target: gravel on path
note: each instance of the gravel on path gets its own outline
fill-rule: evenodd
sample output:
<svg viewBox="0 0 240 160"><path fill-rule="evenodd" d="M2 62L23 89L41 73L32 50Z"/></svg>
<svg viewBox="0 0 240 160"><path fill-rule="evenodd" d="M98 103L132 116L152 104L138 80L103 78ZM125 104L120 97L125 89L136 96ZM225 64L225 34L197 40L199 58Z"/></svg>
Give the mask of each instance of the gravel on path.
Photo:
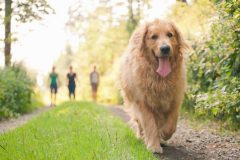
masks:
<svg viewBox="0 0 240 160"><path fill-rule="evenodd" d="M35 111L25 114L15 119L6 120L0 121L0 134L2 134L16 128L17 127L18 127L24 124L34 117L35 117L41 114L41 113L46 111L50 109L52 107L46 106L48 107L40 107L40 108L35 110Z"/></svg>
<svg viewBox="0 0 240 160"><path fill-rule="evenodd" d="M180 116L177 127L177 131L173 136L163 147L163 154L156 156L163 160L240 160L240 135L236 136L232 134L223 135L218 132L220 131L215 130L206 126L204 127L196 128L191 125L190 120L185 117ZM120 117L124 122L128 122L130 118L127 113L123 111L122 106L110 106L112 107L107 107L113 114Z"/></svg>

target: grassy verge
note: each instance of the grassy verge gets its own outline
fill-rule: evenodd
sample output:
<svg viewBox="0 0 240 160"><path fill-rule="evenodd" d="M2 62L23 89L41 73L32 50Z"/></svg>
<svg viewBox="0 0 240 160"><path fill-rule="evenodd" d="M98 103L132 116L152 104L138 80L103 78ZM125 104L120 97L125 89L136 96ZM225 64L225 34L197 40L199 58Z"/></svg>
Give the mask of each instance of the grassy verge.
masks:
<svg viewBox="0 0 240 160"><path fill-rule="evenodd" d="M66 102L35 119L23 126L0 136L0 159L19 160L32 160L36 159L43 160L76 160L93 160L97 159L102 160L142 160L155 159L151 152L147 151L144 145L141 141L136 139L133 133L126 124L125 124L119 119L113 116L101 106L94 105L93 103L83 102Z"/></svg>
<svg viewBox="0 0 240 160"><path fill-rule="evenodd" d="M240 134L240 130L233 130L229 128L227 124L221 121L216 121L216 120L209 117L205 117L196 115L193 111L189 111L189 110L182 107L181 110L181 117L184 117L194 129L201 130L205 128L206 128L213 131L211 132L215 132L221 135L229 135L238 136L238 138Z"/></svg>

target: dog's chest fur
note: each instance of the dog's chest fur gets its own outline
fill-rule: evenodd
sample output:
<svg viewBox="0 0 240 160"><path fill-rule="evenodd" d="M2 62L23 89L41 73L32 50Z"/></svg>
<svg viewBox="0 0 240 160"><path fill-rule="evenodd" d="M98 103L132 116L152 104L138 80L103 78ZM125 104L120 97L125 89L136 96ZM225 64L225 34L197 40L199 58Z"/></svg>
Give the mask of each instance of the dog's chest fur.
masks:
<svg viewBox="0 0 240 160"><path fill-rule="evenodd" d="M135 85L132 89L136 90L131 93L135 94L135 98L139 99L139 101L141 101L148 106L153 108L160 109L165 112L168 112L169 109L171 109L171 103L173 103L174 99L175 99L185 93L181 93L182 88L185 87L184 78L180 76L182 75L181 67L181 65L179 69L173 70L171 74L165 78L160 77L157 73L156 74L155 68L150 65L144 65L143 63L139 63L139 64L143 64L136 68L136 70L134 77L136 77Z"/></svg>

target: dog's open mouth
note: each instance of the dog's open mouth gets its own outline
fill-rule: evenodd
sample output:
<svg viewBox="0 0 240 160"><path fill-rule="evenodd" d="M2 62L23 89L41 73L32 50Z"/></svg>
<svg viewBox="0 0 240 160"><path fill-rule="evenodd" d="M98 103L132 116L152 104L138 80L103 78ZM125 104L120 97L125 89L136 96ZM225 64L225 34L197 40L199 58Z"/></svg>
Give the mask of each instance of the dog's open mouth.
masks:
<svg viewBox="0 0 240 160"><path fill-rule="evenodd" d="M158 63L158 67L156 71L160 76L165 77L171 72L171 70L170 57L168 56L164 56L160 57L156 56L153 50L152 51L153 55L155 56L156 60Z"/></svg>
<svg viewBox="0 0 240 160"><path fill-rule="evenodd" d="M156 72L163 77L166 77L171 71L171 66L169 57L159 57L158 60L158 67Z"/></svg>

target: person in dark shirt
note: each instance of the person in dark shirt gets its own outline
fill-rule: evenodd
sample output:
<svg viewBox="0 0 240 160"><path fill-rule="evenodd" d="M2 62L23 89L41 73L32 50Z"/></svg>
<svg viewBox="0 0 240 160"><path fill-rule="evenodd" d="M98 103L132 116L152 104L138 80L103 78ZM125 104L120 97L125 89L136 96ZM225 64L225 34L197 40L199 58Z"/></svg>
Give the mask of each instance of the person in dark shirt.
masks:
<svg viewBox="0 0 240 160"><path fill-rule="evenodd" d="M56 96L58 88L58 75L55 71L55 67L53 65L52 70L52 71L49 76L50 82L51 99L51 106L54 106L56 102Z"/></svg>
<svg viewBox="0 0 240 160"><path fill-rule="evenodd" d="M71 99L72 95L74 100L75 100L75 94L76 82L75 81L77 77L76 78L76 74L77 73L73 72L73 69L71 65L69 68L69 70L70 70L68 74L67 75L68 84L69 96L70 101L72 98Z"/></svg>

